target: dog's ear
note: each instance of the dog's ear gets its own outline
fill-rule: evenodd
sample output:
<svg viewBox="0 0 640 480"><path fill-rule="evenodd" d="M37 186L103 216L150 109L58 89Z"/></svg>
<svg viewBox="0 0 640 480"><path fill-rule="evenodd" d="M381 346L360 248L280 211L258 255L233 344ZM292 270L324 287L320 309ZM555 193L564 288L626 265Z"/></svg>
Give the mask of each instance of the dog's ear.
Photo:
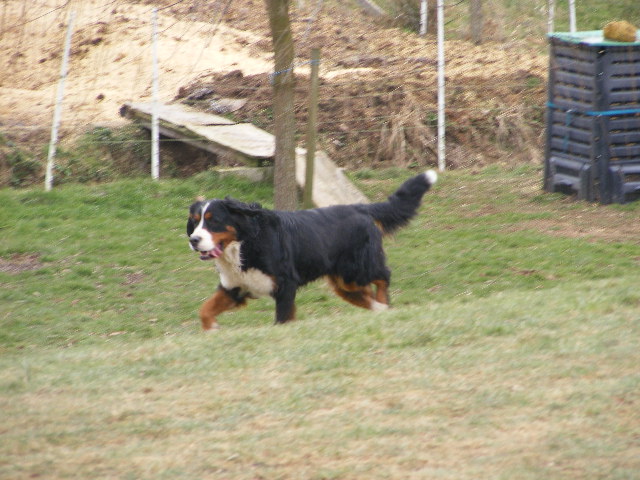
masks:
<svg viewBox="0 0 640 480"><path fill-rule="evenodd" d="M257 238L260 233L260 219L264 216L264 211L259 203L255 203L247 204L228 197L223 202L229 213L232 217L239 234L251 238Z"/></svg>
<svg viewBox="0 0 640 480"><path fill-rule="evenodd" d="M230 197L225 197L224 204L230 213L234 213L247 216L254 216L258 215L262 212L262 208L260 204L255 202L250 204L243 203Z"/></svg>
<svg viewBox="0 0 640 480"><path fill-rule="evenodd" d="M192 215L189 215L188 222L187 220L186 233L189 238L194 231L196 227L196 225Z"/></svg>

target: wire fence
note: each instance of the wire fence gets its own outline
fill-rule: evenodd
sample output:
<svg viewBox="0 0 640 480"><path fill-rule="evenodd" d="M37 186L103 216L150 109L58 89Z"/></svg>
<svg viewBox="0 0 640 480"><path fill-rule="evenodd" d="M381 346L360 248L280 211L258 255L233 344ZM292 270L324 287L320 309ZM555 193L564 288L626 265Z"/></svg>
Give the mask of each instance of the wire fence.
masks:
<svg viewBox="0 0 640 480"><path fill-rule="evenodd" d="M160 95L162 102L183 101L210 112L220 98L244 99L247 103L231 115L239 121L249 121L271 132L274 120L271 107L272 54L266 14L262 0L205 0L157 1L150 5L120 0L6 0L0 7L0 49L3 65L0 71L0 116L5 170L0 181L9 182L12 158L19 145L31 159L34 171L45 163L60 73L65 33L70 12L76 12L69 68L60 125L62 145L72 145L83 133L95 127L118 128L128 122L118 114L120 106L127 101L151 101L152 88L152 8L158 8ZM295 110L301 147L303 143L308 103L309 54L313 47L321 47L318 125L318 146L340 165L351 167L399 166L403 168L437 165L437 43L435 33L428 30L425 36L396 27L392 22L354 14L357 5L326 1L292 2L291 16L294 32L297 80ZM495 162L542 162L547 61L547 0L535 0L515 13L503 6L511 2L485 2L485 12L499 4L503 17L486 14L481 45L468 41L468 1L445 1L447 154L449 168L475 167ZM150 140L111 136L105 142L139 145ZM556 4L556 28L564 27L560 6ZM162 148L176 141L162 138ZM207 87L209 93L198 96Z"/></svg>

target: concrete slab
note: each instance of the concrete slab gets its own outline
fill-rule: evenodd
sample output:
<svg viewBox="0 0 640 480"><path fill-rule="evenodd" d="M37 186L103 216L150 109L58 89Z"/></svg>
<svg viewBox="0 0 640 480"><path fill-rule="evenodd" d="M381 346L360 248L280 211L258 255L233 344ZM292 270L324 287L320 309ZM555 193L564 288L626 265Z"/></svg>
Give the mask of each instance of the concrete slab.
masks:
<svg viewBox="0 0 640 480"><path fill-rule="evenodd" d="M353 185L341 168L337 167L330 159L325 152L317 151L315 157L312 200L316 206L321 207L339 204L364 203L369 203L368 198ZM296 181L303 189L305 184L306 162L306 150L300 148L296 150Z"/></svg>

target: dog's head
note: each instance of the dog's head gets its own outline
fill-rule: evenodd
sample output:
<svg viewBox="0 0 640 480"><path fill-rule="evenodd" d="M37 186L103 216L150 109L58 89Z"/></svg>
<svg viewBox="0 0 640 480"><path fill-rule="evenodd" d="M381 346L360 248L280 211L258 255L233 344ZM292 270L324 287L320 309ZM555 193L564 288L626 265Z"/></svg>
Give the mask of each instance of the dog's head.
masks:
<svg viewBox="0 0 640 480"><path fill-rule="evenodd" d="M263 210L258 203L246 204L228 197L222 200L218 199L209 200L199 199L190 206L187 224L187 233L191 249L200 253L200 258L206 260L219 257L227 246L233 242L238 242L248 235L250 230L255 228L253 219Z"/></svg>

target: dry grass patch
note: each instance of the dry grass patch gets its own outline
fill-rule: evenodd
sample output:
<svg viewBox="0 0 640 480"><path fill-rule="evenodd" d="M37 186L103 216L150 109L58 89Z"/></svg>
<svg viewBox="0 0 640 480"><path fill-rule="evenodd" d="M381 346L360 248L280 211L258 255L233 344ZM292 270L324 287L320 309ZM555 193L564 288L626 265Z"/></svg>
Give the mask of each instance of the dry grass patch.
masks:
<svg viewBox="0 0 640 480"><path fill-rule="evenodd" d="M634 433L640 425L637 417L640 348L631 289L624 280L581 283L578 290L596 292L590 300L568 286L541 292L501 295L470 302L453 301L424 308L405 308L373 316L363 313L308 320L282 327L227 327L213 336L186 334L142 342L110 341L98 345L3 358L0 405L4 413L1 474L5 479L44 476L48 478L202 478L208 476L232 479L277 478L542 478L626 478L640 467Z"/></svg>

